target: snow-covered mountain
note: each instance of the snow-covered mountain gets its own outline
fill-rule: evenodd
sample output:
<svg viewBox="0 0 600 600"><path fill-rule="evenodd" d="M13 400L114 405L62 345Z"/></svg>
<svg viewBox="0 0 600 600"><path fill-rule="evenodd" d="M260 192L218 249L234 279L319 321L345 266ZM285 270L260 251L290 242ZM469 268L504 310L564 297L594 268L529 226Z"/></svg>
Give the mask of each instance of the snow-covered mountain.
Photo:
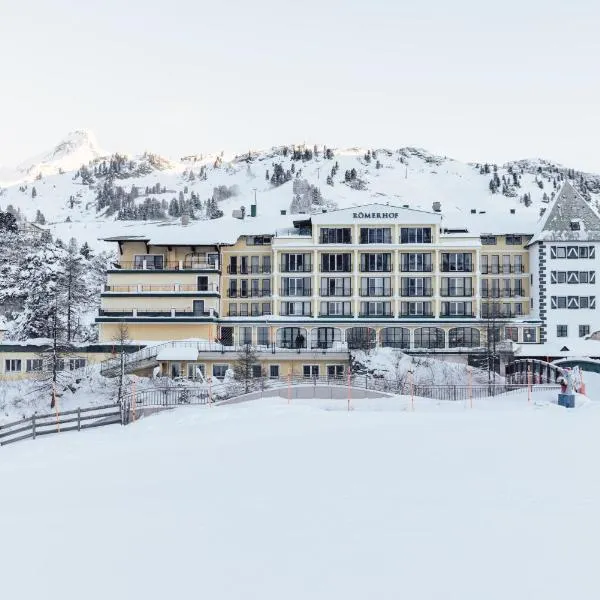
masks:
<svg viewBox="0 0 600 600"><path fill-rule="evenodd" d="M600 196L600 176L581 172L542 159L520 160L502 165L461 162L416 148L383 149L361 148L342 149L319 146L290 145L234 156L219 154L186 156L173 161L152 153L130 157L123 154L103 152L91 132L77 131L70 134L54 148L12 169L0 168L0 210L18 211L27 220L34 220L39 211L56 234L64 238L74 237L94 244L98 237L144 228L144 223L178 221L184 213L193 221L219 217L222 227L235 222L231 213L244 206L248 214L256 197L261 222L278 221L282 211L304 213L376 202L431 210L437 201L449 225L463 225L472 221L474 215L487 215L482 231L493 222L517 229L532 226L553 199L565 177L570 177L576 186L593 205L597 206Z"/></svg>

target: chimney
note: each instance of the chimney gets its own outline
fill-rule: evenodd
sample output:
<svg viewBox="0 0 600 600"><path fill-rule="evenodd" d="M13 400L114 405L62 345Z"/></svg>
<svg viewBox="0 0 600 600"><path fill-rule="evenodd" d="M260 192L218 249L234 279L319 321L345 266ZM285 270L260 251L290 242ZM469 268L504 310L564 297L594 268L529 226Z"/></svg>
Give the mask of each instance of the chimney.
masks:
<svg viewBox="0 0 600 600"><path fill-rule="evenodd" d="M516 212L517 211L513 208L510 209L510 214L515 214Z"/></svg>
<svg viewBox="0 0 600 600"><path fill-rule="evenodd" d="M470 212L472 214L476 214L477 210L476 212L476 209L471 209Z"/></svg>
<svg viewBox="0 0 600 600"><path fill-rule="evenodd" d="M433 211L438 213L441 212L441 202L437 201L434 201L432 205Z"/></svg>

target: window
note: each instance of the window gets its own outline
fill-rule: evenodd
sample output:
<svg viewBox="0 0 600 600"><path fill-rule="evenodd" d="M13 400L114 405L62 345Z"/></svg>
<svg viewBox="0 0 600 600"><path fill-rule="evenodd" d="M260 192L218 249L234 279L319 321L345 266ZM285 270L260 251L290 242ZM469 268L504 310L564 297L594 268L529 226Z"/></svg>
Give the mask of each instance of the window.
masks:
<svg viewBox="0 0 600 600"><path fill-rule="evenodd" d="M22 363L20 359L6 359L5 362L5 372L20 372L22 368Z"/></svg>
<svg viewBox="0 0 600 600"><path fill-rule="evenodd" d="M441 267L443 272L450 272L454 271L463 272L472 272L472 255L469 253L442 253L442 263Z"/></svg>
<svg viewBox="0 0 600 600"><path fill-rule="evenodd" d="M311 302L282 302L280 314L284 316L310 316L312 312L311 309Z"/></svg>
<svg viewBox="0 0 600 600"><path fill-rule="evenodd" d="M564 271L551 271L551 283L566 283L567 273Z"/></svg>
<svg viewBox="0 0 600 600"><path fill-rule="evenodd" d="M360 302L360 316L391 316L391 302Z"/></svg>
<svg viewBox="0 0 600 600"><path fill-rule="evenodd" d="M432 272L432 257L430 253L403 253L402 256L401 270L407 272Z"/></svg>
<svg viewBox="0 0 600 600"><path fill-rule="evenodd" d="M579 283L579 272L577 271L569 271L567 274L567 283L571 284L575 284Z"/></svg>
<svg viewBox="0 0 600 600"><path fill-rule="evenodd" d="M516 235L507 235L506 238L506 244L509 245L522 245L522 236Z"/></svg>
<svg viewBox="0 0 600 600"><path fill-rule="evenodd" d="M581 271L580 273L579 271L578 277L579 283L580 283L584 284L589 282L589 275L587 271Z"/></svg>
<svg viewBox="0 0 600 600"><path fill-rule="evenodd" d="M441 296L459 297L472 296L472 287L471 278L448 278L446 277L441 280Z"/></svg>
<svg viewBox="0 0 600 600"><path fill-rule="evenodd" d="M257 328L257 345L262 346L268 346L270 342L269 341L270 336L269 327L262 326Z"/></svg>
<svg viewBox="0 0 600 600"><path fill-rule="evenodd" d="M482 274L488 274L488 256L486 255L481 255L480 260L480 270Z"/></svg>
<svg viewBox="0 0 600 600"><path fill-rule="evenodd" d="M281 282L281 290L280 292L282 296L310 296L312 292L311 287L311 277L282 277Z"/></svg>
<svg viewBox="0 0 600 600"><path fill-rule="evenodd" d="M262 272L265 274L271 273L271 257L267 255L268 256L263 256L262 263Z"/></svg>
<svg viewBox="0 0 600 600"><path fill-rule="evenodd" d="M251 366L251 377L254 378L261 378L262 376L262 369L260 364L256 364Z"/></svg>
<svg viewBox="0 0 600 600"><path fill-rule="evenodd" d="M205 365L200 363L187 363L187 377L190 379L198 379L202 380L206 377Z"/></svg>
<svg viewBox="0 0 600 600"><path fill-rule="evenodd" d="M577 296L568 296L567 301L567 308L570 309L578 309L579 307L579 297Z"/></svg>
<svg viewBox="0 0 600 600"><path fill-rule="evenodd" d="M472 302L441 302L441 316L457 316L472 317Z"/></svg>
<svg viewBox="0 0 600 600"><path fill-rule="evenodd" d="M425 327L427 328L417 328L414 333L415 341L415 348L445 348L445 333L443 329Z"/></svg>
<svg viewBox="0 0 600 600"><path fill-rule="evenodd" d="M556 259L561 259L566 258L566 248L561 246L551 246L550 250L550 254L551 258Z"/></svg>
<svg viewBox="0 0 600 600"><path fill-rule="evenodd" d="M42 371L42 367L43 363L42 359L27 359L26 362L26 371L29 372L37 372Z"/></svg>
<svg viewBox="0 0 600 600"><path fill-rule="evenodd" d="M523 343L534 343L537 341L536 328L532 327L526 327L524 328L523 329Z"/></svg>
<svg viewBox="0 0 600 600"><path fill-rule="evenodd" d="M352 350L357 349L364 350L375 347L376 339L376 333L375 329L368 327L351 327L346 332L346 341L348 345L348 349Z"/></svg>
<svg viewBox="0 0 600 600"><path fill-rule="evenodd" d="M269 302L265 302L263 303L262 304L262 315L270 315L271 313L271 303Z"/></svg>
<svg viewBox="0 0 600 600"><path fill-rule="evenodd" d="M360 284L360 296L392 296L391 278L389 277L361 277Z"/></svg>
<svg viewBox="0 0 600 600"><path fill-rule="evenodd" d="M567 307L567 300L565 296L552 296L551 299L551 308L554 309L563 309Z"/></svg>
<svg viewBox="0 0 600 600"><path fill-rule="evenodd" d="M148 254L146 255L134 255L134 269L160 270L164 268L164 255L152 255Z"/></svg>
<svg viewBox="0 0 600 600"><path fill-rule="evenodd" d="M432 302L424 302L418 301L416 302L401 302L401 315L399 315L403 317L412 316L432 316Z"/></svg>
<svg viewBox="0 0 600 600"><path fill-rule="evenodd" d="M321 228L320 233L321 233L320 242L323 244L351 244L351 228Z"/></svg>
<svg viewBox="0 0 600 600"><path fill-rule="evenodd" d="M391 244L391 228L360 228L360 244Z"/></svg>
<svg viewBox="0 0 600 600"><path fill-rule="evenodd" d="M327 378L342 379L344 376L344 365L327 365Z"/></svg>
<svg viewBox="0 0 600 600"><path fill-rule="evenodd" d="M319 376L319 366L317 365L303 365L303 376L306 378L318 378Z"/></svg>
<svg viewBox="0 0 600 600"><path fill-rule="evenodd" d="M497 243L497 238L496 236L486 235L488 236L485 235L481 236L481 244L484 245L496 245Z"/></svg>
<svg viewBox="0 0 600 600"><path fill-rule="evenodd" d="M432 292L431 277L411 277L407 278L403 277L401 281L401 295L403 296L416 297L431 296Z"/></svg>
<svg viewBox="0 0 600 600"><path fill-rule="evenodd" d="M557 337L568 337L568 326L566 325L557 325Z"/></svg>
<svg viewBox="0 0 600 600"><path fill-rule="evenodd" d="M518 332L519 331L517 327L506 327L505 330L505 338L506 340L510 340L516 343L517 342L519 341Z"/></svg>
<svg viewBox="0 0 600 600"><path fill-rule="evenodd" d="M279 378L280 374L280 369L279 365L270 365L269 368L269 377L273 379Z"/></svg>
<svg viewBox="0 0 600 600"><path fill-rule="evenodd" d="M248 345L252 344L252 327L239 327L239 339L241 345Z"/></svg>
<svg viewBox="0 0 600 600"><path fill-rule="evenodd" d="M578 259L579 257L579 250L577 246L568 246L567 249L567 258L570 259Z"/></svg>
<svg viewBox="0 0 600 600"><path fill-rule="evenodd" d="M311 272L311 254L283 254L282 257L281 272Z"/></svg>
<svg viewBox="0 0 600 600"><path fill-rule="evenodd" d="M351 302L326 302L324 301L320 303L320 316L352 316Z"/></svg>
<svg viewBox="0 0 600 600"><path fill-rule="evenodd" d="M229 316L233 317L237 316L238 313L237 308L237 303L229 303L228 308L228 312Z"/></svg>
<svg viewBox="0 0 600 600"><path fill-rule="evenodd" d="M226 375L229 366L226 364L214 364L213 367L213 377L214 377L218 379L224 379Z"/></svg>
<svg viewBox="0 0 600 600"><path fill-rule="evenodd" d="M244 303L239 305L239 316L243 317L247 317L248 315L248 304L246 303Z"/></svg>
<svg viewBox="0 0 600 600"><path fill-rule="evenodd" d="M410 332L409 328L393 327L381 329L380 336L380 342L383 347L388 347L406 349L410 349Z"/></svg>
<svg viewBox="0 0 600 600"><path fill-rule="evenodd" d="M590 326L588 325L579 325L579 337L584 337L589 335L590 333Z"/></svg>
<svg viewBox="0 0 600 600"><path fill-rule="evenodd" d="M364 272L380 271L391 272L391 254L378 253L376 254L360 254L360 270Z"/></svg>
<svg viewBox="0 0 600 600"><path fill-rule="evenodd" d="M332 348L335 343L340 343L342 338L340 329L331 327L320 327L316 328L313 328L311 332L311 347L314 348L323 349Z"/></svg>
<svg viewBox="0 0 600 600"><path fill-rule="evenodd" d="M265 245L271 245L271 236L248 236L246 239L247 245L251 246L254 245L258 246Z"/></svg>
<svg viewBox="0 0 600 600"><path fill-rule="evenodd" d="M320 291L320 296L348 296L352 295L351 277L325 277L321 278Z"/></svg>
<svg viewBox="0 0 600 600"><path fill-rule="evenodd" d="M291 349L307 348L306 330L302 328L292 327L286 327L284 328L280 328L277 333L277 345L282 348Z"/></svg>
<svg viewBox="0 0 600 600"><path fill-rule="evenodd" d="M480 333L478 329L469 327L462 327L450 329L449 336L449 348L459 348L476 347L480 346Z"/></svg>
<svg viewBox="0 0 600 600"><path fill-rule="evenodd" d="M352 272L351 261L351 254L347 253L348 254L321 254L321 271L324 272Z"/></svg>
<svg viewBox="0 0 600 600"><path fill-rule="evenodd" d="M418 227L406 228L401 228L400 244L417 243L431 243L432 239L431 232L431 228L427 227Z"/></svg>

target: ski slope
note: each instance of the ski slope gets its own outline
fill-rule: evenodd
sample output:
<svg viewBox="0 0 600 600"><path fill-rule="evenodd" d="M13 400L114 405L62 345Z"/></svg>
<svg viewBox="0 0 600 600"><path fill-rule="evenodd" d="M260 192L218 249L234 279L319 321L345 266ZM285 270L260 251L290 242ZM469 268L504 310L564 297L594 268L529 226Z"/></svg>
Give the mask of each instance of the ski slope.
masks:
<svg viewBox="0 0 600 600"><path fill-rule="evenodd" d="M83 434L66 434L0 449L0 555L2 596L13 599L134 599L195 598L228 599L450 599L455 600L597 598L600 586L596 574L600 481L594 475L599 448L600 407L582 398L578 409L566 411L540 397L532 404L522 395L476 402L473 407L418 399L412 412L409 398L394 398L376 406L356 401L348 414L345 403L310 401L289 405L280 399L211 408L187 408L148 418L126 428L115 427Z"/></svg>

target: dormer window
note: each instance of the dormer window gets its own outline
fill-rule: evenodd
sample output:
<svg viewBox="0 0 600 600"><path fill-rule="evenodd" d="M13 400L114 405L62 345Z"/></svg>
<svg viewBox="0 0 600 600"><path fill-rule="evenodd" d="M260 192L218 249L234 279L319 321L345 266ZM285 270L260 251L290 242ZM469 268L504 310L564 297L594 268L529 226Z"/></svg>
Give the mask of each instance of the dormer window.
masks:
<svg viewBox="0 0 600 600"><path fill-rule="evenodd" d="M581 229L581 225L580 221L576 220L572 220L570 223L570 229L573 231L580 231Z"/></svg>

